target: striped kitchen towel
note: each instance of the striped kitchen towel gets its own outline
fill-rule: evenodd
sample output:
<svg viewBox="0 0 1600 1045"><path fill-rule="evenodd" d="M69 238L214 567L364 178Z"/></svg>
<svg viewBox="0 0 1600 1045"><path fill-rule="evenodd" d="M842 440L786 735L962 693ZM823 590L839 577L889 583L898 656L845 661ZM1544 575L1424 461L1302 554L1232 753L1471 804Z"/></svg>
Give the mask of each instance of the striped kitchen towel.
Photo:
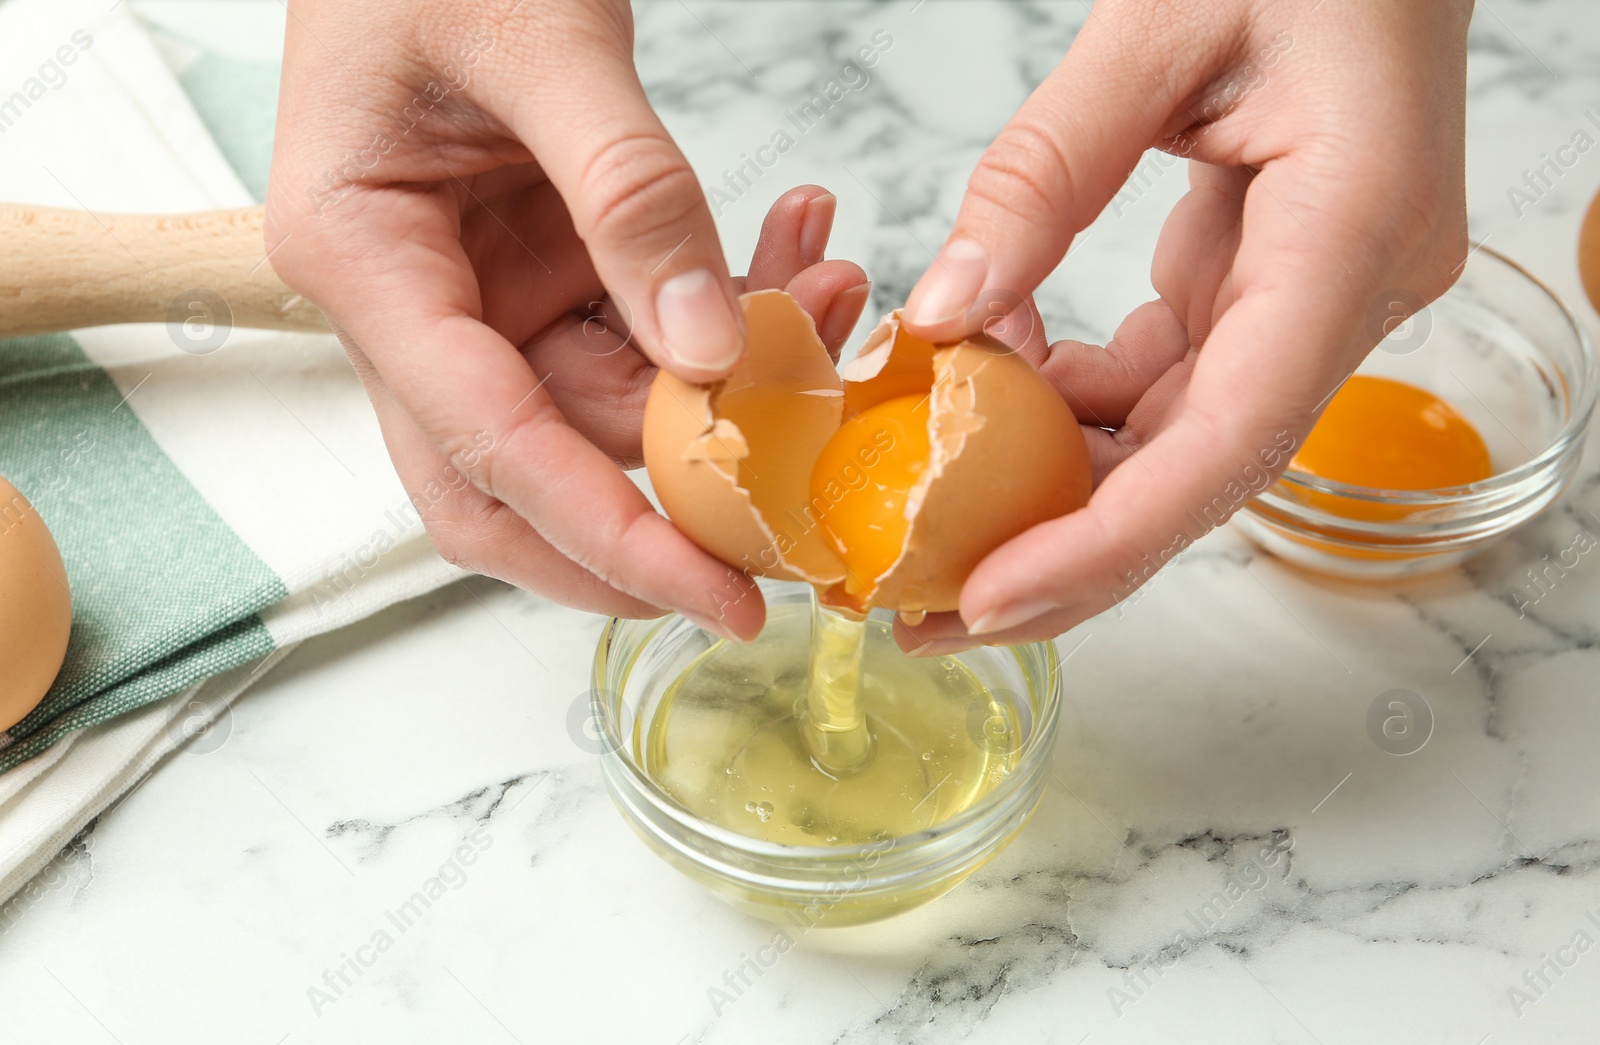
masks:
<svg viewBox="0 0 1600 1045"><path fill-rule="evenodd" d="M90 821L301 639L334 629L460 577L436 556L391 466L364 395L333 336L143 325L0 341L0 472L24 493L53 532L66 564L74 605L72 637L63 671L42 705L0 738L0 900L16 890ZM127 4L101 0L0 0L0 199L91 211L174 212L248 205L264 184L276 71L255 68L230 81L225 68L169 37L157 45Z"/></svg>

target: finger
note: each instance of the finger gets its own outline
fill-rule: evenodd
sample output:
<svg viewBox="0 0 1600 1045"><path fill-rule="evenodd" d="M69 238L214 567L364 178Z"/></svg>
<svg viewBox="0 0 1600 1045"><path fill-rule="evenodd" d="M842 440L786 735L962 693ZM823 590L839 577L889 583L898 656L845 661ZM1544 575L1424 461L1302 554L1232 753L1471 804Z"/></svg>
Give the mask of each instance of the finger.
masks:
<svg viewBox="0 0 1600 1045"><path fill-rule="evenodd" d="M1188 334L1166 303L1157 300L1137 307L1122 323L1105 347L1070 340L1054 343L1040 370L1082 421L1113 429L1122 426L1130 413L1154 383L1189 351Z"/></svg>
<svg viewBox="0 0 1600 1045"><path fill-rule="evenodd" d="M914 628L897 617L893 626L893 639L902 651L912 657L934 657L951 655L982 646L1004 644L1011 641L1003 635L977 636L970 635L958 612L929 614ZM1055 611L1032 622L1046 639L1064 634L1081 622L1066 611ZM1014 642L1033 641L1018 639Z"/></svg>
<svg viewBox="0 0 1600 1045"><path fill-rule="evenodd" d="M1191 163L1192 191L1183 198L1165 223L1153 266L1153 281L1162 299L1136 308L1105 347L1070 341L1058 342L1041 370L1082 419L1092 419L1111 432L1086 431L1095 484L1155 435L1188 384L1195 352L1232 299L1229 271L1239 242L1243 197L1252 173Z"/></svg>
<svg viewBox="0 0 1600 1045"><path fill-rule="evenodd" d="M1359 323L1377 268L1374 255L1388 248L1357 231L1393 220L1374 196L1357 193L1327 200L1340 221L1325 220L1307 206L1299 217L1284 206L1294 185L1319 184L1291 160L1282 160L1258 177L1246 202L1245 236L1233 271L1239 297L1220 320L1198 359L1175 416L1130 462L1110 472L1084 509L1032 529L988 556L974 571L962 592L961 615L973 632L1000 642L1032 639L1103 610L1131 592L1181 550L1223 522L1281 471L1307 430L1317 402L1370 345Z"/></svg>
<svg viewBox="0 0 1600 1045"><path fill-rule="evenodd" d="M642 403L655 369L631 344L630 320L623 308L605 292L559 195L535 164L523 164L448 183L462 203L461 240L479 280L484 322L518 346L541 381L559 371L564 379L543 385L569 422L623 468L636 467L642 459L639 443Z"/></svg>
<svg viewBox="0 0 1600 1045"><path fill-rule="evenodd" d="M414 189L364 189L361 226L320 233L296 249L318 249L345 274L328 299L334 317L366 351L392 395L445 457L452 460L485 433L497 450L472 463L458 462L482 493L511 507L559 552L623 592L652 605L676 609L711 630L733 637L751 637L759 630L764 608L750 579L705 554L655 512L638 488L596 447L570 427L544 385L564 379L556 370L539 379L513 345L477 319L477 286L455 230L451 203Z"/></svg>
<svg viewBox="0 0 1600 1045"><path fill-rule="evenodd" d="M852 262L837 260L822 262L804 270L788 282L785 288L813 317L819 336L832 357L837 362L842 347L855 327L870 297L871 285L862 269Z"/></svg>
<svg viewBox="0 0 1600 1045"><path fill-rule="evenodd" d="M782 288L807 268L822 261L835 217L837 198L820 186L804 185L788 191L775 202L766 215L749 268L745 290Z"/></svg>
<svg viewBox="0 0 1600 1045"><path fill-rule="evenodd" d="M1063 258L1074 236L1088 225L1113 196L1144 151L1154 143L1173 108L1190 90L1194 73L1175 61L1159 76L1136 57L1140 41L1126 38L1140 27L1132 19L1091 13L1064 60L1037 88L981 158L972 175L952 233L908 299L904 316L913 332L936 341L952 340L972 332L971 307L986 293L1004 291L1030 293Z"/></svg>
<svg viewBox="0 0 1600 1045"><path fill-rule="evenodd" d="M1172 419L1180 414L1198 354L1191 350L1185 357L1166 371L1154 382L1129 415L1124 425L1115 433L1117 443L1131 453L1136 452L1159 434Z"/></svg>
<svg viewBox="0 0 1600 1045"><path fill-rule="evenodd" d="M588 315L566 314L522 347L520 351L567 423L583 433L595 446L623 468L638 467L643 461L641 444L643 411L657 369L629 345L629 332L624 324L620 330L608 325L607 302L596 302L596 309Z"/></svg>
<svg viewBox="0 0 1600 1045"><path fill-rule="evenodd" d="M911 656L940 656L972 648L983 643L983 639L969 636L957 612L928 613L915 625L908 625L903 618L896 616L892 626L892 635L898 647Z"/></svg>
<svg viewBox="0 0 1600 1045"><path fill-rule="evenodd" d="M471 179L474 185L456 184L466 204L461 218L461 241L478 279L483 307L482 320L515 344L521 344L573 308L587 304L592 310L604 295L604 288L555 188L543 181L499 197L477 199L478 179Z"/></svg>
<svg viewBox="0 0 1600 1045"><path fill-rule="evenodd" d="M1114 468L1118 466L1131 455L1134 449L1119 439L1117 432L1109 431L1090 425L1081 425L1089 455L1092 486L1098 486Z"/></svg>
<svg viewBox="0 0 1600 1045"><path fill-rule="evenodd" d="M453 565L511 583L568 606L609 615L646 618L660 615L659 609L614 589L558 552L515 512L476 489L464 471L445 457L395 402L369 363L355 366L371 398L386 447L412 503L440 555ZM495 447L483 442L475 453L494 453Z"/></svg>
<svg viewBox="0 0 1600 1045"><path fill-rule="evenodd" d="M585 314L567 313L521 347L522 353L565 419L624 469L642 464L642 413L657 369L631 347L631 328L610 298L594 302ZM836 360L840 346L853 328L871 291L860 267L842 260L811 266L791 281L787 289L816 319L820 337Z"/></svg>
<svg viewBox="0 0 1600 1045"><path fill-rule="evenodd" d="M743 323L706 196L697 177L648 102L624 40L596 33L587 4L548 8L528 30L542 35L524 50L498 47L486 56L478 87L482 103L502 119L534 154L566 204L604 285L630 307L638 344L653 361L692 381L705 382L724 376L743 352ZM534 66L509 60L515 54L537 53L549 59Z"/></svg>
<svg viewBox="0 0 1600 1045"><path fill-rule="evenodd" d="M871 284L860 267L850 261L823 261L789 281L784 288L811 315L820 338L836 363L843 345L856 325L870 298ZM735 276L732 282L740 294L745 293L746 278Z"/></svg>
<svg viewBox="0 0 1600 1045"><path fill-rule="evenodd" d="M613 301L595 301L586 315L566 314L520 349L540 380L561 375L544 386L565 418L622 467L631 468L641 463L642 412L657 369L630 347L631 330ZM856 323L872 288L859 266L847 261L830 261L811 266L794 278L786 288L814 318L821 338L834 358Z"/></svg>
<svg viewBox="0 0 1600 1045"><path fill-rule="evenodd" d="M1246 168L1224 168L1193 162L1189 168L1191 188L1174 206L1162 228L1152 263L1152 284L1187 332L1189 344L1197 348L1205 342L1214 325L1232 299L1232 286L1228 276L1241 239L1244 198L1254 174Z"/></svg>
<svg viewBox="0 0 1600 1045"><path fill-rule="evenodd" d="M1042 318L1032 295L1017 295L1006 293L989 298L980 297L970 316L973 328L1010 348L1036 368L1044 362L1050 352Z"/></svg>
<svg viewBox="0 0 1600 1045"><path fill-rule="evenodd" d="M870 285L862 268L848 261L822 261L836 210L837 199L820 186L806 185L789 190L772 205L764 221L747 277L733 280L739 292L778 288L785 289L811 314L821 339L836 362L843 344L855 326L870 295Z"/></svg>
<svg viewBox="0 0 1600 1045"><path fill-rule="evenodd" d="M1112 471L1130 459L1164 427L1169 418L1176 415L1192 372L1193 353L1160 376L1130 413L1125 423L1113 431L1087 424L1081 425L1089 455L1092 485L1098 487Z"/></svg>

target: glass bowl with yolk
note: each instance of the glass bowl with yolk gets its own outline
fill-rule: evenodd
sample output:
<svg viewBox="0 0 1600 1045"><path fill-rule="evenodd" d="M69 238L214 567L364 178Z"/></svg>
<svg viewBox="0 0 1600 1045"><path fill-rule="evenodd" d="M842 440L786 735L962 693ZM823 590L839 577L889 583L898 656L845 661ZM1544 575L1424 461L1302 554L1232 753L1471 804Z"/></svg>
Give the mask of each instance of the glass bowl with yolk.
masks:
<svg viewBox="0 0 1600 1045"><path fill-rule="evenodd" d="M1333 397L1280 480L1264 489L1247 481L1260 470L1246 467L1237 486L1256 494L1235 517L1246 536L1281 558L1314 571L1349 578L1384 579L1429 572L1458 564L1546 509L1575 476L1597 389L1595 348L1584 330L1557 297L1518 265L1481 246L1472 253L1456 286L1422 312L1395 328Z"/></svg>

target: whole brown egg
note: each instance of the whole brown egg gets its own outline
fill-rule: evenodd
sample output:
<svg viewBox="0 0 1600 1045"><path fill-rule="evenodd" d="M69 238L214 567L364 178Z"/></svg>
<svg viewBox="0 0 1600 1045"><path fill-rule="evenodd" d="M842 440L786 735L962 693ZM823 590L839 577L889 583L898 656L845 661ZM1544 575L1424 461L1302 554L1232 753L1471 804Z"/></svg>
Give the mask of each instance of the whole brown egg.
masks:
<svg viewBox="0 0 1600 1045"><path fill-rule="evenodd" d="M52 535L31 503L8 481L0 477L0 667L0 732L11 728L38 705L59 673L66 651L71 624L71 602L64 563Z"/></svg>

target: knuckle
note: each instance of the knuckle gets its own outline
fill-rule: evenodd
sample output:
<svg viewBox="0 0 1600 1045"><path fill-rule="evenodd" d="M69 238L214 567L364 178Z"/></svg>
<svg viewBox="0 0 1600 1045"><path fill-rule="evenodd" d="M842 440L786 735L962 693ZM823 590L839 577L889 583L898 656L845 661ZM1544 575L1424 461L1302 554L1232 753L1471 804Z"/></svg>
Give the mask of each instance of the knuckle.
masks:
<svg viewBox="0 0 1600 1045"><path fill-rule="evenodd" d="M704 205L700 185L674 144L662 134L640 133L621 137L605 145L587 164L582 181L587 201L582 209L588 233L603 240L646 238L665 229L678 227Z"/></svg>
<svg viewBox="0 0 1600 1045"><path fill-rule="evenodd" d="M604 584L628 595L648 601L628 565L642 560L647 536L646 529L657 516L647 511L635 515L623 522L612 519L597 521L592 540L583 547L564 547L560 549L564 555Z"/></svg>
<svg viewBox="0 0 1600 1045"><path fill-rule="evenodd" d="M430 539L440 557L449 565L474 573L480 572L474 558L469 552L467 543L454 530L430 523L427 528Z"/></svg>
<svg viewBox="0 0 1600 1045"><path fill-rule="evenodd" d="M264 238L263 249L269 253L269 266L286 285L297 292L304 293L312 278L316 252L307 248L311 233L300 221L291 220L268 221Z"/></svg>
<svg viewBox="0 0 1600 1045"><path fill-rule="evenodd" d="M459 497L446 510L425 521L426 530L436 550L443 560L453 566L475 573L488 573L484 550L500 547L513 538L520 527L520 520L509 506L490 497Z"/></svg>
<svg viewBox="0 0 1600 1045"><path fill-rule="evenodd" d="M269 202L264 226L262 247L269 267L287 287L320 305L331 283L330 275L372 256L358 251L354 245L361 237L351 234L357 226L351 223L359 204L353 201L338 211L321 216L298 207L285 205L274 211Z"/></svg>
<svg viewBox="0 0 1600 1045"><path fill-rule="evenodd" d="M347 331L340 327L335 327L334 332L344 350L354 372L365 388L370 390L383 384L381 376L365 350Z"/></svg>
<svg viewBox="0 0 1600 1045"><path fill-rule="evenodd" d="M1398 281L1426 301L1434 301L1455 283L1469 250L1464 207L1443 185L1426 184L1409 186L1368 210L1368 219L1364 223L1367 236L1380 235L1385 246L1383 253L1398 272Z"/></svg>
<svg viewBox="0 0 1600 1045"><path fill-rule="evenodd" d="M526 405L524 413L513 419L505 426L491 432L488 452L483 450L481 441L485 433L456 432L442 439L438 445L450 465L466 475L471 484L496 503L504 500L500 492L504 487L501 462L515 455L513 447L516 442L537 441L550 424L565 424L559 412L547 398L535 394Z"/></svg>
<svg viewBox="0 0 1600 1045"><path fill-rule="evenodd" d="M1388 225L1393 241L1406 246L1423 246L1435 236L1448 209L1444 204L1442 193L1428 187L1415 187L1394 195Z"/></svg>
<svg viewBox="0 0 1600 1045"><path fill-rule="evenodd" d="M523 518L507 505L522 503L531 495L540 505L557 501L564 495L563 487L572 479L559 473L579 442L589 442L584 435L571 427L556 401L539 391L519 408L519 414L502 426L482 429L472 433L454 433L436 443L449 462L480 495L511 512L509 517L497 513L493 520L500 524ZM512 472L520 469L523 474L520 483L513 483Z"/></svg>
<svg viewBox="0 0 1600 1045"><path fill-rule="evenodd" d="M1074 197L1073 181L1066 159L1054 137L1046 130L1026 121L1015 121L1004 130L981 158L967 184L970 193L990 204L1030 222L1046 221L1055 224L1061 223L1071 208Z"/></svg>
<svg viewBox="0 0 1600 1045"><path fill-rule="evenodd" d="M606 542L606 547L612 550L619 562L633 561L637 555L631 550L646 546L646 529L656 517L651 512L642 512L633 516L616 531L614 539ZM596 559L586 563L587 568L604 582L629 594L639 594L634 579L618 569L617 562Z"/></svg>
<svg viewBox="0 0 1600 1045"><path fill-rule="evenodd" d="M1147 547L1141 547L1136 540L1109 527L1097 515L1089 515L1089 519L1095 526L1105 551L1100 560L1100 581L1109 588L1113 602L1118 601L1147 582L1161 566L1163 547L1153 542Z"/></svg>
<svg viewBox="0 0 1600 1045"><path fill-rule="evenodd" d="M1433 301L1450 289L1462 275L1470 249L1465 216L1436 223L1424 246L1419 267L1422 285L1418 291L1426 300Z"/></svg>

